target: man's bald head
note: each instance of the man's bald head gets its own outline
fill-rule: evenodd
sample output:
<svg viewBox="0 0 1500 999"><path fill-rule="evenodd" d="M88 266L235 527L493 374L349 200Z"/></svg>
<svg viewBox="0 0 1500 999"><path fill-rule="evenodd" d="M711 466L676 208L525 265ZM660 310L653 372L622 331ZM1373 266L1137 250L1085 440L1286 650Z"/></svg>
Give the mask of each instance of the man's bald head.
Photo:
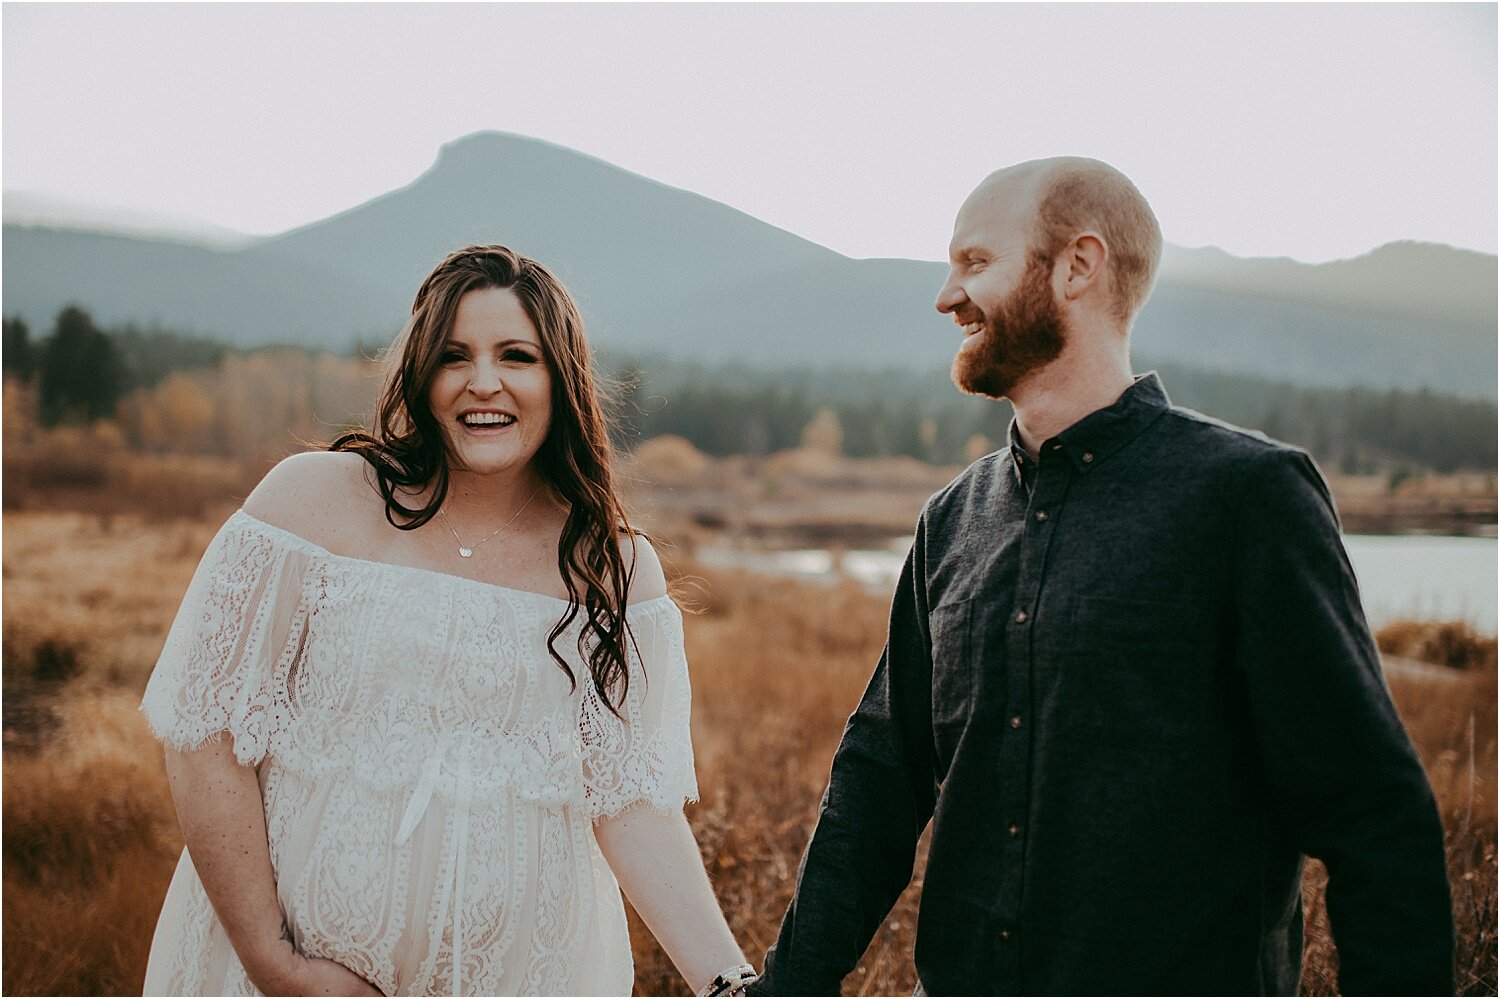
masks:
<svg viewBox="0 0 1500 999"><path fill-rule="evenodd" d="M1034 253L1053 261L1074 238L1091 231L1102 239L1108 251L1107 269L1112 283L1115 317L1128 326L1151 293L1162 250L1161 230L1149 204L1129 179L1105 162L1081 157L1057 157L1026 162L991 173L973 192L965 206L983 210L1024 213L1032 219Z"/></svg>

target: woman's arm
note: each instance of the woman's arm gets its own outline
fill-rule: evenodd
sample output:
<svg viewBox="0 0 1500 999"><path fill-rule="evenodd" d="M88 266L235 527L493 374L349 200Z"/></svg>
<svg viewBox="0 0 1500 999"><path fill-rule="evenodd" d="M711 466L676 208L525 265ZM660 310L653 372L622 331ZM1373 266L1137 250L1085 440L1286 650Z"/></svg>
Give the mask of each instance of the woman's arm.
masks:
<svg viewBox="0 0 1500 999"><path fill-rule="evenodd" d="M276 892L261 794L255 769L237 763L230 739L221 738L192 751L166 750L166 766L170 787L192 863L241 962L252 982L266 995L377 996L382 994L358 975L334 961L297 954L284 931L284 918Z"/></svg>
<svg viewBox="0 0 1500 999"><path fill-rule="evenodd" d="M705 871L694 835L681 811L667 816L649 806L632 808L615 817L597 820L594 827L599 846L628 899L666 952L685 981L696 992L700 991L719 973L746 962L724 918Z"/></svg>

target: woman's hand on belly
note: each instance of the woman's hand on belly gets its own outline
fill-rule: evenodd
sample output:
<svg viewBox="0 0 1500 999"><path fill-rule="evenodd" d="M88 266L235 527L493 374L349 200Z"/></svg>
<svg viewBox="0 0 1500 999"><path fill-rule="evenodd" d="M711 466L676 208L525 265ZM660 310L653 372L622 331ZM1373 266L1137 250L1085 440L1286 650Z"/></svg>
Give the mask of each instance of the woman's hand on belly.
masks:
<svg viewBox="0 0 1500 999"><path fill-rule="evenodd" d="M288 945L284 966L263 972L257 984L268 996L383 996L382 992L360 976L343 965L329 959L307 956L296 952Z"/></svg>
<svg viewBox="0 0 1500 999"><path fill-rule="evenodd" d="M165 761L171 790L192 864L228 938L252 983L267 995L376 996L383 994L349 969L333 961L299 954L285 935L283 911L279 903L269 846L264 803L256 769L237 763L231 739L220 739L190 751L166 750Z"/></svg>

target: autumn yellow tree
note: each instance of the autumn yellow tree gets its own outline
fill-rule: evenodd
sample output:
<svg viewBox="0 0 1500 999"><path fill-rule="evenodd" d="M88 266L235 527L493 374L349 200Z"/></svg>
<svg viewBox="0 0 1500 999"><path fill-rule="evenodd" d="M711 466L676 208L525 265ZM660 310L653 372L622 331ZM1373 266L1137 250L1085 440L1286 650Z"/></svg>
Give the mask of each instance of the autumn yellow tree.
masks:
<svg viewBox="0 0 1500 999"><path fill-rule="evenodd" d="M838 456L842 454L843 440L843 430L838 414L830 407L823 407L816 413L803 430L801 437L802 447L808 451L831 456Z"/></svg>

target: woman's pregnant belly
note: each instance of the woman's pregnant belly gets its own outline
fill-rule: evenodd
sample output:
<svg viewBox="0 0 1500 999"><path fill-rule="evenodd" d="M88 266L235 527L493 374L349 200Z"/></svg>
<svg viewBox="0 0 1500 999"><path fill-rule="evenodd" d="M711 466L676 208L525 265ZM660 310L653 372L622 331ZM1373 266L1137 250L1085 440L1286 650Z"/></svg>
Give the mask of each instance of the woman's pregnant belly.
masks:
<svg viewBox="0 0 1500 999"><path fill-rule="evenodd" d="M589 822L570 806L544 807L504 790L475 801L454 800L429 788L373 789L355 779L300 776L270 761L262 782L277 890L294 944L304 953L340 961L389 995L452 994L560 994L573 991L583 964L605 957L618 966L623 920L600 940L601 902L609 924L609 905L619 908L618 890L599 857ZM628 941L622 953L628 968Z"/></svg>

